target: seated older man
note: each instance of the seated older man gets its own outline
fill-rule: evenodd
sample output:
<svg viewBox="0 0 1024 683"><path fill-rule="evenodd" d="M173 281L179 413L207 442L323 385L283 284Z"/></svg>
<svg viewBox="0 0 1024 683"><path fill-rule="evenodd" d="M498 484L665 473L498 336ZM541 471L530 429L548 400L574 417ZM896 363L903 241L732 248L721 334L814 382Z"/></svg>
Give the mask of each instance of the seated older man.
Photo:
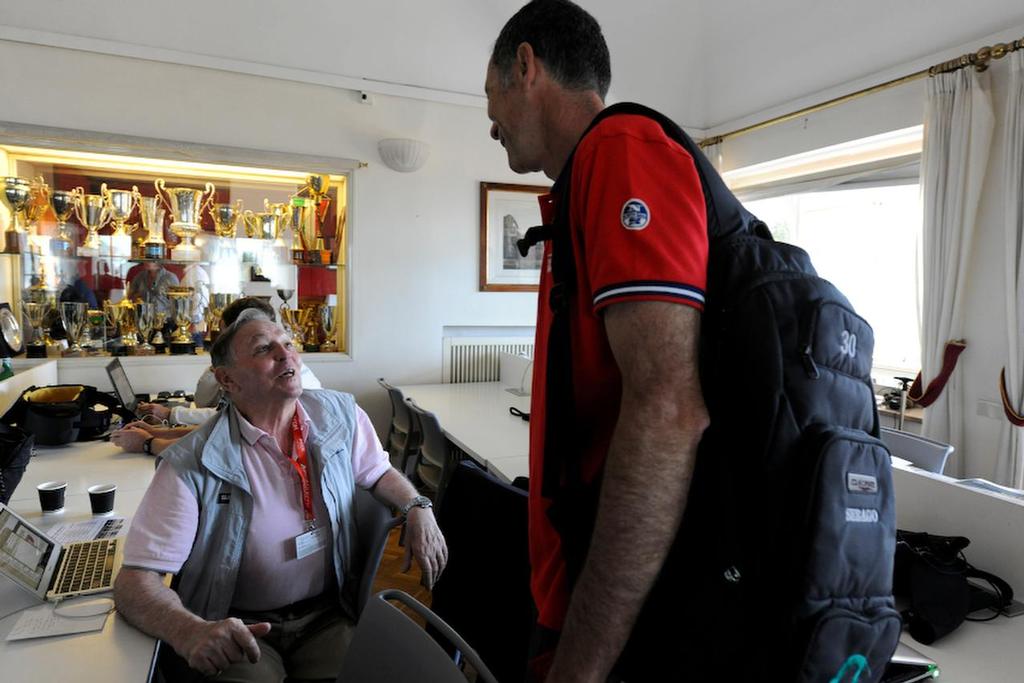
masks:
<svg viewBox="0 0 1024 683"><path fill-rule="evenodd" d="M125 566L115 584L115 598L120 614L142 630L167 642L194 669L219 681L334 680L353 627L350 608L339 596L354 535L351 517L354 486L370 489L375 497L407 514L406 569L414 556L422 570L425 585L431 586L445 566L448 551L428 504L402 474L392 468L367 417L350 395L327 390L303 390L300 382L301 362L285 330L256 311L247 311L221 334L211 351L213 369L230 402L226 410L167 450L132 524L125 547ZM162 584L161 573L178 574L176 593Z"/></svg>

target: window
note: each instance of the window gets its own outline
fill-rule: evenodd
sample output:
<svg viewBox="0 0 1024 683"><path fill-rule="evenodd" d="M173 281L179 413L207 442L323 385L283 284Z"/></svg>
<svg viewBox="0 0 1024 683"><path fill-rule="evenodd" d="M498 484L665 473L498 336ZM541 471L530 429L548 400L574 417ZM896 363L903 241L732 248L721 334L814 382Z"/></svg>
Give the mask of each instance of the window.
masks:
<svg viewBox="0 0 1024 683"><path fill-rule="evenodd" d="M880 136L724 174L748 209L767 223L776 239L799 246L808 252L819 274L837 286L848 298L856 311L872 325L875 334L874 363L876 379L887 385L893 376L916 374L920 366L919 316L919 249L922 227L922 211L918 178L920 127ZM846 165L835 163L828 150L839 150L848 159L860 162ZM760 184L744 184L741 178L760 178ZM860 152L871 149L871 158L866 162ZM891 143L887 152L879 137ZM800 170L795 174L785 172L787 167ZM817 163L807 163L810 157L817 157ZM916 154L913 148L915 135L917 142Z"/></svg>

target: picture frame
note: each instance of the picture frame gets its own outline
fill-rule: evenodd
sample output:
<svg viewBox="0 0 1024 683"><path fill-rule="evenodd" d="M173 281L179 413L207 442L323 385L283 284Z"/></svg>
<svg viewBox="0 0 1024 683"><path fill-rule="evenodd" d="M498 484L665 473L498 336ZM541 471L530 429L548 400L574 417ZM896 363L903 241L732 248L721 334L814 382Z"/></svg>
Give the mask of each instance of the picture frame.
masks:
<svg viewBox="0 0 1024 683"><path fill-rule="evenodd" d="M540 272L543 249L539 244L525 258L520 255L515 242L525 235L527 229L542 224L538 197L549 192L551 188L544 186L480 182L480 252L479 277L480 291L537 291L539 287Z"/></svg>

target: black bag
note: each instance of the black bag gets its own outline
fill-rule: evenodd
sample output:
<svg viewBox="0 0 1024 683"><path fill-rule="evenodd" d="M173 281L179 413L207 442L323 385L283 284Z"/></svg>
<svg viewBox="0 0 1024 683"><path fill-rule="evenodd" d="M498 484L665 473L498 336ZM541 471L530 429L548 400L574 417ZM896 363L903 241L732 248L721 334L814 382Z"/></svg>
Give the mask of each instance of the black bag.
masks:
<svg viewBox="0 0 1024 683"><path fill-rule="evenodd" d="M119 414L130 419L130 414L126 413L117 400L91 386L83 385L55 385L44 387L29 387L0 420L7 425L17 425L26 432L35 435L36 444L49 446L66 444L75 441L88 441L105 435L109 429L112 415Z"/></svg>
<svg viewBox="0 0 1024 683"><path fill-rule="evenodd" d="M891 595L896 518L889 455L881 442L871 380L873 332L835 287L817 276L805 251L772 240L766 226L742 207L692 140L668 118L637 104L618 104L604 110L591 125L613 114L639 114L653 119L693 156L705 195L709 236L707 299L702 321L700 365L702 388L712 422L699 447L695 473L681 530L615 670L628 680L653 680L669 671L682 671L694 680L731 679L805 681L840 680L839 671L860 672L859 682L877 681L895 649L902 626ZM571 346L568 318L576 277L567 216L572 158L553 189L560 196L557 224L531 229L520 248L551 238L553 287L549 304L554 313L548 351L547 425L543 495L552 499L551 518L560 534L571 583L576 578L589 546L600 483L582 484L572 407Z"/></svg>
<svg viewBox="0 0 1024 683"><path fill-rule="evenodd" d="M977 569L968 563L962 551L971 543L966 537L953 537L898 530L894 582L894 593L907 601L910 607L902 612L911 636L921 643L929 645L954 630L964 621L984 621L996 618L1013 600L1013 590L1006 581L990 573ZM981 579L989 584L991 592L970 584L968 578ZM967 614L983 609L992 609L991 615L970 619Z"/></svg>
<svg viewBox="0 0 1024 683"><path fill-rule="evenodd" d="M26 469L33 450L34 437L18 428L0 424L0 503L7 504L12 496Z"/></svg>

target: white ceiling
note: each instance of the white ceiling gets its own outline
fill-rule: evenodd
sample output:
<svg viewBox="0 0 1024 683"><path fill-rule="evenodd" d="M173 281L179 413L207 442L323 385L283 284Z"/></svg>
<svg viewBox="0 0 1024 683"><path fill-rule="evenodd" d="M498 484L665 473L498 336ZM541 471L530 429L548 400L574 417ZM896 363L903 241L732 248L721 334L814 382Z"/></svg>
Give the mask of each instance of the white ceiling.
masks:
<svg viewBox="0 0 1024 683"><path fill-rule="evenodd" d="M613 58L612 100L638 100L662 109L688 127L708 129L847 82L884 72L1016 26L1024 26L1024 3L1016 0L898 0L717 0L710 2L667 0L583 0L582 4L600 20ZM426 89L422 96L441 99L455 92L464 103L481 96L485 66L493 40L505 20L522 4L521 0L306 0L300 3L281 0L174 0L112 0L87 4L69 0L3 1L0 37L74 46L76 36L84 48L104 51L103 44L122 46L169 62L184 54L355 79L369 79L367 91L379 80L381 93L396 84Z"/></svg>

